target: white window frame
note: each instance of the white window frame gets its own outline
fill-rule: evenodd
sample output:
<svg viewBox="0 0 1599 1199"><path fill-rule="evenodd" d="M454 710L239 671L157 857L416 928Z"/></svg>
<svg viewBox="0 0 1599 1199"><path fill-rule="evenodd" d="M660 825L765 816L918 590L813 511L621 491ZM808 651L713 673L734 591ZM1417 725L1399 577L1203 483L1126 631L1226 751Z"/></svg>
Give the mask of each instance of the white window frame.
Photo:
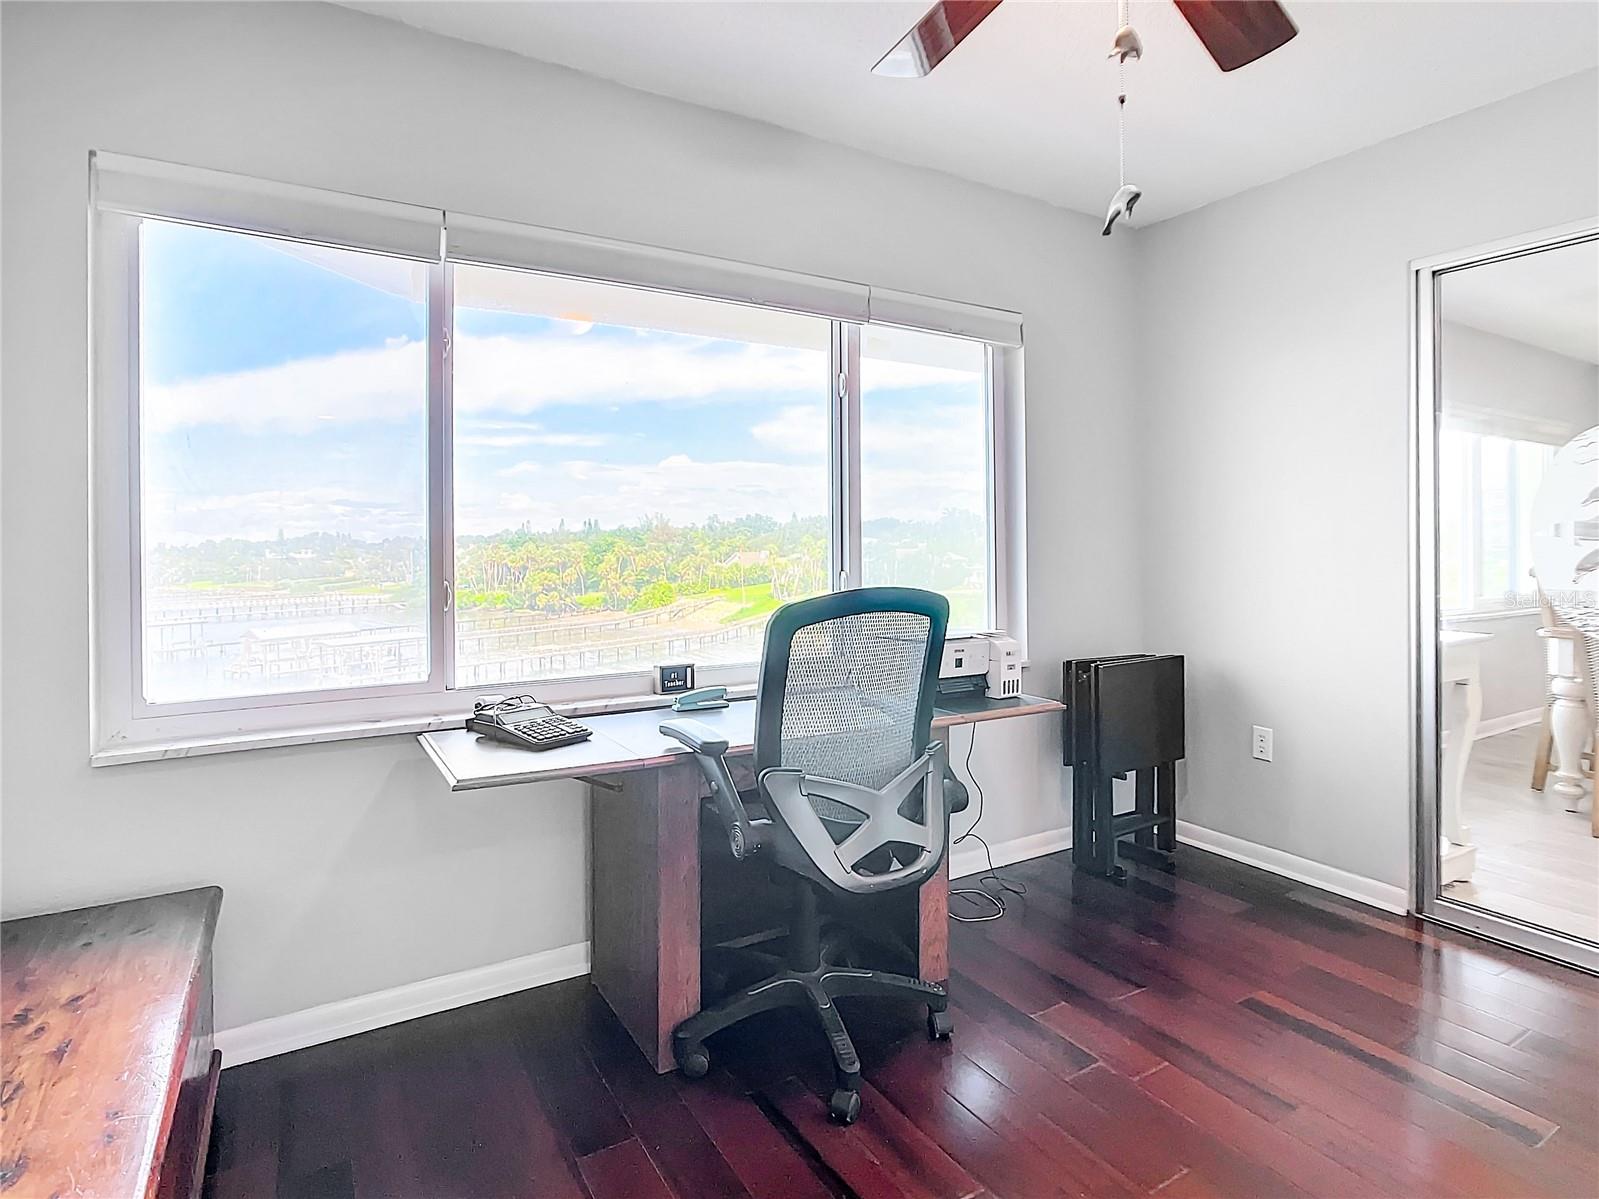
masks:
<svg viewBox="0 0 1599 1199"><path fill-rule="evenodd" d="M144 700L139 399L139 225L142 215L381 253L384 246L348 236L350 217L377 210L374 239L399 236L403 252L416 243L416 209L285 186L242 182L230 208L229 176L151 163L146 184L141 161L102 155L129 174L118 181L119 195L155 196L150 212L132 203L109 209L90 201L91 520L91 764L104 765L261 747L425 731L460 724L477 689L455 689L453 497L453 268L459 260L800 312L830 319L830 579L835 590L861 583L860 343L863 325L870 321L977 340L985 344L989 611L995 627L1026 645L1025 502L1021 319L1018 315L720 260L478 218L447 218L474 233L473 247L492 249L455 260L445 252L427 266L427 497L429 670L423 682L161 704ZM555 704L597 708L650 691L646 671L530 681L524 687ZM736 686L754 684L758 664L703 667L700 682ZM317 212L332 212L331 235L317 235ZM674 277L691 281L694 290L664 286Z"/></svg>

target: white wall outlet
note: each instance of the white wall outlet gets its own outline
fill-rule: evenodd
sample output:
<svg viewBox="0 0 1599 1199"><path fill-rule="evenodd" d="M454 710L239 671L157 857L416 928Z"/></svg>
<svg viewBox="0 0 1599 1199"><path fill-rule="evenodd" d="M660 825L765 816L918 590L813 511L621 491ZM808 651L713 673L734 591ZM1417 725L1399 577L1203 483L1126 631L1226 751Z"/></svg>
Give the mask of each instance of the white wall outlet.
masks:
<svg viewBox="0 0 1599 1199"><path fill-rule="evenodd" d="M1252 755L1254 759L1270 763L1273 759L1273 730L1262 726L1253 726Z"/></svg>

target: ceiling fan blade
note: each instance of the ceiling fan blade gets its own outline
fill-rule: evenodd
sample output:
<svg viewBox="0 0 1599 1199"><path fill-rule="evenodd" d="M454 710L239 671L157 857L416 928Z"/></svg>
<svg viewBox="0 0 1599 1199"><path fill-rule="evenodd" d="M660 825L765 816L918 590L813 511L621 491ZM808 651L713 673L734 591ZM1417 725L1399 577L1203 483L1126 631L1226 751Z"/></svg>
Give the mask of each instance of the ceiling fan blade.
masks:
<svg viewBox="0 0 1599 1199"><path fill-rule="evenodd" d="M1222 71L1227 72L1248 64L1278 48L1296 36L1297 29L1281 5L1272 0L1174 0L1176 6Z"/></svg>
<svg viewBox="0 0 1599 1199"><path fill-rule="evenodd" d="M917 23L873 68L873 73L893 77L924 77L955 49L999 4L1002 0L939 0Z"/></svg>

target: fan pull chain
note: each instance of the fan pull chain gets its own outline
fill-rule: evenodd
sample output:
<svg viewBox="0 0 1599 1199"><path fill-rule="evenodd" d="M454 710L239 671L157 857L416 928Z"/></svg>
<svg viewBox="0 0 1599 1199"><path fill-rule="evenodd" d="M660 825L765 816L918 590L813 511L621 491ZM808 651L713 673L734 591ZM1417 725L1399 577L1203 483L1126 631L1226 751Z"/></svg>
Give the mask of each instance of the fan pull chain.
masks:
<svg viewBox="0 0 1599 1199"><path fill-rule="evenodd" d="M1119 186L1124 186L1126 182L1125 159L1125 108L1126 100L1125 67L1126 59L1124 55L1118 62L1118 140ZM1130 26L1130 0L1119 0L1118 9L1118 30Z"/></svg>
<svg viewBox="0 0 1599 1199"><path fill-rule="evenodd" d="M1126 182L1125 157L1125 108L1126 100L1125 75L1125 62L1118 63L1119 81L1118 108L1117 113L1119 180L1119 186L1124 186Z"/></svg>
<svg viewBox="0 0 1599 1199"><path fill-rule="evenodd" d="M1126 161L1126 122L1125 111L1127 96L1125 61L1130 57L1141 58L1143 49L1140 38L1129 22L1129 0L1119 0L1118 7L1120 24L1113 39L1110 57L1117 58L1118 79L1117 106L1118 188L1111 201L1101 232L1102 236L1108 236L1119 219L1130 218L1134 207L1142 195L1141 189L1127 182Z"/></svg>

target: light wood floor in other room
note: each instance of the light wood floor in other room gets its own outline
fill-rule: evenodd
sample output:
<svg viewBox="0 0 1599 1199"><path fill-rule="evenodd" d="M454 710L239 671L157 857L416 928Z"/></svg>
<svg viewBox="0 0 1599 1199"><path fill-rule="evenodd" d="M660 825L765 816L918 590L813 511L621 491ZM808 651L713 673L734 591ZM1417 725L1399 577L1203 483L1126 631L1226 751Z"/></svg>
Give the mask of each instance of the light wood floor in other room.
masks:
<svg viewBox="0 0 1599 1199"><path fill-rule="evenodd" d="M1542 793L1531 790L1531 769L1540 728L1531 726L1476 741L1469 762L1461 811L1478 849L1477 865L1471 882L1451 884L1444 892L1452 898L1592 941L1599 941L1599 839L1591 836L1590 797L1585 797L1576 813L1566 811L1550 786Z"/></svg>

